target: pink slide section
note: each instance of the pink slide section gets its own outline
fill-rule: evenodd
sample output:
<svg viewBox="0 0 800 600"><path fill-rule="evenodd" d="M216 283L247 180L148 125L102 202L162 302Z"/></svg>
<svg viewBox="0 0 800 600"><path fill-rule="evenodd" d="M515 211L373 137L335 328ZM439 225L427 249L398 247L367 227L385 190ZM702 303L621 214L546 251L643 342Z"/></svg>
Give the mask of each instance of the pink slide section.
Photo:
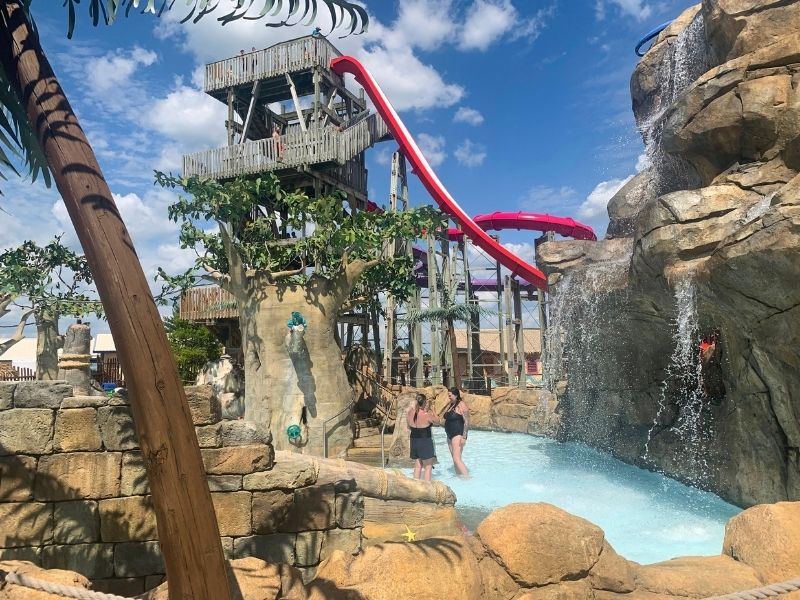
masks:
<svg viewBox="0 0 800 600"><path fill-rule="evenodd" d="M485 231L491 230L496 231L509 229L530 230L545 232L554 232L562 236L580 240L587 240L596 241L596 236L592 228L570 218L560 217L544 214L520 212L496 212L486 215L478 215L472 220ZM458 240L465 234L462 230L455 228L450 228L448 232L450 240Z"/></svg>
<svg viewBox="0 0 800 600"><path fill-rule="evenodd" d="M530 283L543 290L547 289L546 277L540 270L516 256L493 239L467 215L439 180L412 137L384 94L371 75L359 61L349 55L331 59L331 69L341 77L346 73L354 74L356 80L366 91L375 105L377 111L384 120L405 157L411 164L414 172L442 210L454 220L474 244L511 271L512 275L518 275Z"/></svg>

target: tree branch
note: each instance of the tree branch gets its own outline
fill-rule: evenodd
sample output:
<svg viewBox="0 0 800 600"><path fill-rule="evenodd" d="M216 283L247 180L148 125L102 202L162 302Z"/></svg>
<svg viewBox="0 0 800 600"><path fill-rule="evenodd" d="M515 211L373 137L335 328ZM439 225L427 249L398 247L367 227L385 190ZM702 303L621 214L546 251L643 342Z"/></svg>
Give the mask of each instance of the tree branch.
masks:
<svg viewBox="0 0 800 600"><path fill-rule="evenodd" d="M18 342L24 338L24 329L27 324L28 317L34 312L32 309L26 312L22 315L15 331L11 338L0 344L0 356ZM4 298L0 303L0 312L5 312L4 314L8 312L4 309L7 305Z"/></svg>
<svg viewBox="0 0 800 600"><path fill-rule="evenodd" d="M243 289L245 278L245 273L241 258L233 243L228 224L220 222L219 225L220 235L222 239L229 267L229 280L234 289Z"/></svg>
<svg viewBox="0 0 800 600"><path fill-rule="evenodd" d="M380 263L380 259L374 259L367 261L361 259L357 259L345 265L345 273L348 284L352 288L355 284L356 280L368 269Z"/></svg>

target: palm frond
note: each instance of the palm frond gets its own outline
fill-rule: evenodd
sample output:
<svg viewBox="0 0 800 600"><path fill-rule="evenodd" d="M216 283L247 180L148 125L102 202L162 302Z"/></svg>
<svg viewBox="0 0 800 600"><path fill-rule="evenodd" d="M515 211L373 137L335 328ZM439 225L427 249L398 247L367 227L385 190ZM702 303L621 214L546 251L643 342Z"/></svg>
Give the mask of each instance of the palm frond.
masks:
<svg viewBox="0 0 800 600"><path fill-rule="evenodd" d="M27 114L12 83L6 75L4 69L0 65L0 178L7 179L4 170L11 170L16 176L20 175L16 165L20 163L24 163L32 182L41 176L48 188L51 184L50 173L44 153L28 120Z"/></svg>
<svg viewBox="0 0 800 600"><path fill-rule="evenodd" d="M217 17L223 25L239 19L252 20L267 20L265 26L276 27L288 25L290 19L294 19L294 24L301 22L310 14L307 25L315 21L319 5L323 4L328 8L332 23L332 30L342 25L349 29L344 36L366 33L370 19L367 12L361 5L345 0L288 0L288 18L277 22L269 20L282 12L284 4L283 0L237 0L232 8L220 8L221 0L186 0L181 4L186 6L188 12L181 22L197 22L204 17L213 13L224 13ZM102 22L108 25L113 24L121 14L127 17L135 10L143 14L147 13L159 16L173 8L176 0L89 0L88 5L89 15L94 26ZM64 5L67 10L67 37L71 38L75 32L77 8L82 0L64 0Z"/></svg>
<svg viewBox="0 0 800 600"><path fill-rule="evenodd" d="M491 316L493 312L483 308L476 304L453 304L446 307L436 307L424 309L412 309L403 321L411 326L422 323L453 321L468 323L481 316Z"/></svg>

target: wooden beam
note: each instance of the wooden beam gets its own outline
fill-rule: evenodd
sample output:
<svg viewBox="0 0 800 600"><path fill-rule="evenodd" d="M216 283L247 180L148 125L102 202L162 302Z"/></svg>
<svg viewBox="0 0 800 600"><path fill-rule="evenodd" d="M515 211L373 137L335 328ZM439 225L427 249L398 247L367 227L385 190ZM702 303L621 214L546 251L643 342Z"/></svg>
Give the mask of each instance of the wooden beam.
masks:
<svg viewBox="0 0 800 600"><path fill-rule="evenodd" d="M285 76L289 85L290 89L291 96L293 100L295 108L296 115L302 115L303 113L296 90L294 83L289 73L286 73ZM299 118L298 122L302 131L305 133L307 132L307 128L305 122L303 118Z"/></svg>
<svg viewBox="0 0 800 600"><path fill-rule="evenodd" d="M226 124L227 136L227 145L231 147L234 143L234 130L233 126L234 122L234 100L235 96L232 88L229 88L227 94L227 105L228 111Z"/></svg>
<svg viewBox="0 0 800 600"><path fill-rule="evenodd" d="M260 80L256 80L253 85L251 97L246 117L244 121L240 142L241 143L246 141L249 130L255 110Z"/></svg>

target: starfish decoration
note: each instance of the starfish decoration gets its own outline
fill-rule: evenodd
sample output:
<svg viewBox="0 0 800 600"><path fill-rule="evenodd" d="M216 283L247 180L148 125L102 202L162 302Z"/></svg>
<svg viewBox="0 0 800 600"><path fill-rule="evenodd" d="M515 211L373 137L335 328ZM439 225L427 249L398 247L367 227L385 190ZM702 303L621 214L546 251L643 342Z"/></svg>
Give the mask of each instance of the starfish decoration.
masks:
<svg viewBox="0 0 800 600"><path fill-rule="evenodd" d="M404 537L406 537L408 542L415 541L416 539L416 532L412 531L408 526L409 525L405 525L406 531L405 533L401 534Z"/></svg>

